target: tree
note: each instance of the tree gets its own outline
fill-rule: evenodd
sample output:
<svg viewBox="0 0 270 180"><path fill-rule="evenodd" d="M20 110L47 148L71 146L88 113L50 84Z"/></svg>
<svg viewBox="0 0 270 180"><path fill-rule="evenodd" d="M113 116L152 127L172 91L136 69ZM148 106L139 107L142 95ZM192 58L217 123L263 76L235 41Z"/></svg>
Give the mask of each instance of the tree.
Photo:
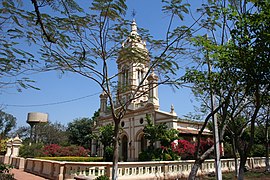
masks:
<svg viewBox="0 0 270 180"><path fill-rule="evenodd" d="M270 43L269 38L269 11L270 3L266 1L254 1L254 9L247 9L248 5L244 3L245 12L235 17L236 23L235 28L231 32L233 41L237 50L239 60L236 67L242 66L242 77L239 81L244 83L248 97L251 103L246 109L246 117L250 122L250 137L247 144L242 149L241 146L237 147L239 151L240 157L240 161L239 174L238 179L243 179L244 175L244 169L246 161L248 155L251 151L254 143L254 138L256 125L256 121L260 110L263 106L263 100L269 96L268 92L270 87L269 84L269 80L270 74L268 68L270 67L269 58Z"/></svg>
<svg viewBox="0 0 270 180"><path fill-rule="evenodd" d="M16 123L16 118L12 115L5 112L1 110L0 111L0 138L1 140L6 138L8 137L8 133L15 127Z"/></svg>
<svg viewBox="0 0 270 180"><path fill-rule="evenodd" d="M30 88L39 89L33 85L34 81L28 78L27 73L30 73L33 69L40 70L37 65L41 62L34 57L33 53L26 48L22 48L18 46L24 39L29 45L36 41L34 35L33 30L35 26L33 21L34 14L21 9L22 1L9 1L3 0L5 1L1 1L1 5L0 10L1 14L0 21L1 26L0 29L0 52L1 56L0 65L0 90L3 91L7 88L14 87L20 92L23 88Z"/></svg>
<svg viewBox="0 0 270 180"><path fill-rule="evenodd" d="M144 136L148 141L149 139L150 146L150 150L154 150L154 143L155 143L160 140L165 133L167 129L168 128L166 124L163 123L159 124L153 124L153 122L149 116L149 115L146 116L147 124L147 125L143 128Z"/></svg>
<svg viewBox="0 0 270 180"><path fill-rule="evenodd" d="M70 143L73 144L79 145L89 149L91 148L92 132L93 124L93 120L89 118L77 118L72 122L68 123L67 131Z"/></svg>
<svg viewBox="0 0 270 180"><path fill-rule="evenodd" d="M270 111L270 107L268 106L267 108L262 111L263 113L264 111L263 118L265 122L264 131L265 148L265 153L266 161L265 159L266 168L266 172L270 172L269 156L269 131Z"/></svg>
<svg viewBox="0 0 270 180"><path fill-rule="evenodd" d="M178 54L183 54L182 40L188 38L191 27L182 26L172 30L172 26L173 18L176 16L183 20L184 14L188 12L188 4L185 4L180 1L162 1L165 3L163 10L171 16L171 17L165 41L151 41L159 50L158 54L156 50L151 52L144 51L140 48L135 46L127 46L122 49L121 44L127 36L131 41L127 44L133 44L138 42L142 43L142 39L150 40L149 35L139 27L140 36L137 34L129 34L127 30L127 26L130 22L124 20L127 7L124 0L93 0L87 13L74 1L40 1L32 0L32 2L35 12L30 12L24 9L13 1L4 1L6 17L12 16L8 20L14 23L15 26L6 30L9 38L17 39L15 38L25 39L31 43L35 43L39 48L40 60L44 60L46 69L57 69L63 72L67 71L77 73L95 82L108 97L112 118L114 122L114 149L113 172L112 179L117 179L118 159L118 154L119 124L126 112L129 104L135 99L146 94L139 90L143 87L155 87L162 84L177 84L177 77L173 78L179 68L174 58ZM116 78L119 74L113 72L110 60L115 60L119 54L124 58L132 58L134 62L139 63L147 61L149 67L138 87L131 92L127 101L123 102L119 97L119 92L113 93L118 84ZM158 84L149 84L146 79L154 70L160 76ZM46 12L46 8L53 10L53 13L43 13L42 10Z"/></svg>
<svg viewBox="0 0 270 180"><path fill-rule="evenodd" d="M94 138L102 143L103 147L103 157L105 161L112 161L112 154L113 156L112 146L114 142L114 126L111 124L107 124L107 125L100 128L98 134L94 136Z"/></svg>
<svg viewBox="0 0 270 180"><path fill-rule="evenodd" d="M250 127L250 137L244 149L241 149L240 158L240 163L238 179L243 179L244 173L244 168L247 156L251 151L254 141L255 125L259 110L262 106L261 102L266 96L269 86L269 71L264 68L269 66L268 56L269 40L268 35L263 33L269 31L264 28L268 27L268 17L262 18L269 12L264 8L269 6L265 1L261 2L253 1L253 6L249 6L247 1L240 2L234 1L226 2L228 1L217 2L213 1L200 10L205 14L207 18L203 19L202 24L210 33L211 37L208 38L201 36L195 39L195 44L203 52L201 56L195 56L199 69L195 67L187 70L186 82L194 83L195 93L204 97L203 102L207 102L211 90L209 84L213 87L213 91L216 96L217 107L213 112L208 115L212 116L215 113L219 113L220 136L222 139L227 123L235 121L241 117L245 117L246 122ZM205 154L197 158L193 167L197 169ZM210 75L207 71L207 65L209 61L214 70ZM196 174L192 169L189 179L194 179ZM217 37L215 33L221 34ZM236 142L240 142L239 137ZM205 117L207 121L209 116ZM228 39L229 35L232 38Z"/></svg>
<svg viewBox="0 0 270 180"><path fill-rule="evenodd" d="M69 144L68 140L68 136L66 131L66 127L62 124L58 122L53 122L55 123L50 122L43 124L39 124L35 125L34 130L34 132L33 132L36 138L36 143L43 144L43 145L56 144L63 145L67 145ZM22 126L15 130L16 131L12 132L13 136L18 135L23 141L23 142L26 146L31 141L30 138L30 127L28 126Z"/></svg>
<svg viewBox="0 0 270 180"><path fill-rule="evenodd" d="M68 135L66 131L67 127L59 122L53 122L55 123L49 122L47 122L49 123L37 125L35 128L36 128L37 137L37 141L45 144L46 145L51 144L68 145L69 143L68 139Z"/></svg>
<svg viewBox="0 0 270 180"><path fill-rule="evenodd" d="M26 142L26 140L29 144L30 140L30 127L28 126L21 126L19 127L15 130L12 132L11 131L11 136L14 137L17 135L24 141L22 142Z"/></svg>
<svg viewBox="0 0 270 180"><path fill-rule="evenodd" d="M162 146L169 147L170 147L172 142L175 140L179 139L179 131L178 131L175 129L167 129L164 133L164 135L163 133L160 139L159 139Z"/></svg>
<svg viewBox="0 0 270 180"><path fill-rule="evenodd" d="M163 160L174 160L180 158L173 151L171 147L171 143L179 138L178 134L180 133L175 129L168 129L168 126L164 123L160 123L154 124L150 116L146 115L147 124L145 126L143 130L145 139L149 140L149 147L139 155L139 159L144 161L148 160L158 160L156 159ZM155 147L154 144L158 142L160 142L161 147L159 148Z"/></svg>
<svg viewBox="0 0 270 180"><path fill-rule="evenodd" d="M47 13L42 23L50 30L50 33L55 34L54 40L48 38L42 29L45 35L41 51L42 57L46 62L48 67L77 73L95 82L108 97L109 104L112 118L114 122L114 145L113 168L112 179L117 179L119 139L119 125L127 110L128 105L135 99L148 92L140 92L141 87L147 87L151 85L147 81L147 76L155 70L161 76L158 84L154 84L153 87L162 84L173 84L175 81L171 78L175 73L178 68L176 62L172 59L173 53L166 54L166 52L172 44L180 42L189 30L188 28L179 28L177 32L177 36L168 36L164 44L158 42L158 45L162 48L159 55L155 55L142 49L140 46L132 46L136 43L142 43L142 38L150 39L148 35L139 29L140 36L136 33L128 34L127 26L130 22L123 19L127 8L124 0L94 0L90 8L90 13L85 13L80 10L80 16L69 10L67 4L62 1L63 13L64 17L51 17ZM149 62L149 67L138 87L131 92L127 101L123 101L119 97L120 90L114 93L115 89L118 85L116 78L119 74L112 73L110 61L117 59L120 53L120 58L130 59L136 63ZM129 40L124 48L121 45L126 36ZM177 15L181 16L182 12L178 11ZM179 47L178 52L183 51ZM186 10L184 5L181 7ZM124 91L127 88L122 87Z"/></svg>

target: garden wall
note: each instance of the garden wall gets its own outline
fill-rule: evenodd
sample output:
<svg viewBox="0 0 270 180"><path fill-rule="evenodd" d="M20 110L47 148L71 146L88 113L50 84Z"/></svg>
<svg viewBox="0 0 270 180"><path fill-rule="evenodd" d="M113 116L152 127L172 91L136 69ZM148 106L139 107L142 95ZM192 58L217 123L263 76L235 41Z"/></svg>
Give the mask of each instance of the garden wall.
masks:
<svg viewBox="0 0 270 180"><path fill-rule="evenodd" d="M24 169L24 171L41 176L48 179L59 180L66 180L73 179L76 177L82 177L90 179L93 179L101 175L106 175L111 177L112 167L112 162L62 162L36 159L32 158L28 158L26 159L17 157L15 158L11 158L11 164L16 168ZM169 179L182 178L187 177L189 173L194 162L194 160L182 160L178 161L161 161L139 162L119 162L119 166L118 171L120 180L137 179L135 180L144 179ZM265 167L265 157L255 157L247 159L246 166L250 168L258 168ZM198 175L210 173L215 171L214 160L210 159L205 161L199 171L198 170ZM222 159L222 172L234 171L235 167L234 159ZM0 157L0 160L3 161L4 157Z"/></svg>

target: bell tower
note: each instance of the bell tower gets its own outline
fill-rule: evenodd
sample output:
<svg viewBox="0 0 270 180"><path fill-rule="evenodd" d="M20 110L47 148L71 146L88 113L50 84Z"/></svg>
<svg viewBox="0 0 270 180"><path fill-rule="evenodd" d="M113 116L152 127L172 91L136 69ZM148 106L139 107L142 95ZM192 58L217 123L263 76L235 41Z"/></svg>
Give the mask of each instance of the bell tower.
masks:
<svg viewBox="0 0 270 180"><path fill-rule="evenodd" d="M118 87L116 101L116 105L122 105L134 97L136 98L130 102L128 109L136 109L140 107L148 101L148 93L142 94L144 92L148 90L148 86L144 86L147 82L146 74L149 68L149 62L150 62L147 48L146 47L146 42L142 40L137 31L137 25L134 19L131 25L131 31L129 35L126 40L122 44L122 48L119 53L119 56L117 61L118 69ZM138 89L139 93L135 94Z"/></svg>

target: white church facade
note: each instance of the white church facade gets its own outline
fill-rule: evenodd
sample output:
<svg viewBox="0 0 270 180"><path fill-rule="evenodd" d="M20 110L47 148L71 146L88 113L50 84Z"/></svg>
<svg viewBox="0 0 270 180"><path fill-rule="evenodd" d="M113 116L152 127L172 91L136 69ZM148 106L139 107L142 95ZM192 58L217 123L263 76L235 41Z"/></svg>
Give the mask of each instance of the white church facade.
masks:
<svg viewBox="0 0 270 180"><path fill-rule="evenodd" d="M119 56L117 63L119 75L118 76L118 98L126 100L130 98L130 94L140 85L140 92L146 92L131 102L128 107L126 113L120 123L122 130L120 140L119 157L125 161L134 161L138 159L139 155L147 146L147 142L144 137L143 132L143 127L147 124L146 115L149 115L154 123L165 123L170 128L178 130L181 135L193 139L195 138L202 125L202 123L194 121L180 119L175 112L173 106L171 106L171 111L167 112L160 110L158 91L158 88L157 84L159 79L157 75L153 72L146 75L149 69L149 59L144 61L133 61ZM130 35L124 43L122 44L123 48L127 47L136 47L147 53L146 43L140 37L137 31L137 26L134 20L131 26L131 31ZM107 95L103 92L100 96L100 116L96 127L94 131L98 131L99 127L113 122L110 112L107 112ZM103 149L101 144L94 141L92 144L91 154L101 156L103 155ZM127 91L120 87L129 87ZM207 129L204 133L209 135L210 133ZM147 86L142 86L141 82L147 84ZM145 77L145 81L141 80Z"/></svg>

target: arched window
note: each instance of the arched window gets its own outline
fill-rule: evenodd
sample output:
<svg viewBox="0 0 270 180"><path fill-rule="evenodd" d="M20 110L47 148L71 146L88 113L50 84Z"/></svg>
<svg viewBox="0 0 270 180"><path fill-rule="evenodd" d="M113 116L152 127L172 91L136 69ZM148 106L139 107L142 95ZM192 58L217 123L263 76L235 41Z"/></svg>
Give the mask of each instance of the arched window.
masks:
<svg viewBox="0 0 270 180"><path fill-rule="evenodd" d="M120 157L123 161L127 161L128 157L128 139L126 135L125 134L122 138L121 143L121 150L122 154L121 152L121 157Z"/></svg>
<svg viewBox="0 0 270 180"><path fill-rule="evenodd" d="M123 67L122 72L122 86L128 86L129 82L129 72L127 67Z"/></svg>
<svg viewBox="0 0 270 180"><path fill-rule="evenodd" d="M141 152L147 149L147 141L144 136L143 133L140 137L140 141L139 139L140 143L140 150Z"/></svg>
<svg viewBox="0 0 270 180"><path fill-rule="evenodd" d="M140 85L141 81L142 83L143 77L143 70L139 69L137 69L137 85Z"/></svg>

